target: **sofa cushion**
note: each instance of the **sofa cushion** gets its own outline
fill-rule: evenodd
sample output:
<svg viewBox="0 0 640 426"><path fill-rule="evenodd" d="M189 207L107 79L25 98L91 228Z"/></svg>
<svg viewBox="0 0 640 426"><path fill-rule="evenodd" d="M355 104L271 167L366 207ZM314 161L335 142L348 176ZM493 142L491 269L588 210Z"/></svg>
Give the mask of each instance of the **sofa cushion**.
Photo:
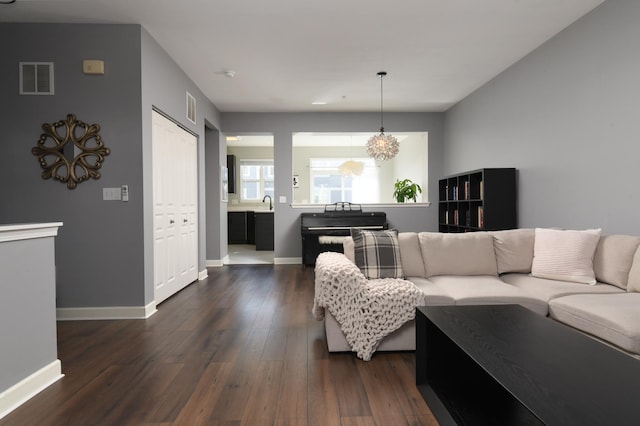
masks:
<svg viewBox="0 0 640 426"><path fill-rule="evenodd" d="M595 276L598 281L614 285L623 289L627 289L627 283L634 256L640 243L640 237L624 235L604 235L600 237L594 256L593 265Z"/></svg>
<svg viewBox="0 0 640 426"><path fill-rule="evenodd" d="M397 234L396 230L375 231L363 230L352 227L351 234L354 244L354 255L355 263L362 272L368 279L391 278L404 278Z"/></svg>
<svg viewBox="0 0 640 426"><path fill-rule="evenodd" d="M531 228L527 229L518 229L487 232L494 237L494 244L498 274L516 272L529 273L531 270L534 252L534 240L535 230Z"/></svg>
<svg viewBox="0 0 640 426"><path fill-rule="evenodd" d="M534 254L531 273L535 277L591 284L597 283L593 269L593 258L600 235L600 229L580 231L572 230L562 230L535 228Z"/></svg>
<svg viewBox="0 0 640 426"><path fill-rule="evenodd" d="M544 301L537 299L526 292L503 282L500 278L493 276L469 276L447 275L428 278L429 280L440 287L450 296L454 299L456 305L493 304L519 304L535 312L546 316L548 312L548 304Z"/></svg>
<svg viewBox="0 0 640 426"><path fill-rule="evenodd" d="M454 298L447 294L445 290L429 279L418 277L408 277L408 279L416 285L425 295L425 305L429 306L436 305L454 305L455 302Z"/></svg>
<svg viewBox="0 0 640 426"><path fill-rule="evenodd" d="M464 276L477 275L497 275L497 268L493 242L493 237L487 233L471 233L457 234L422 232L418 235L427 278L440 275L460 275Z"/></svg>
<svg viewBox="0 0 640 426"><path fill-rule="evenodd" d="M546 302L555 298L575 294L599 294L622 293L625 292L618 287L607 284L599 283L587 286L580 283L546 279L534 277L528 274L512 273L514 274L505 274L500 277L503 281L515 287L522 289L536 298Z"/></svg>
<svg viewBox="0 0 640 426"><path fill-rule="evenodd" d="M632 292L640 292L640 247L634 254L633 262L629 274L627 284L627 291Z"/></svg>
<svg viewBox="0 0 640 426"><path fill-rule="evenodd" d="M355 264L354 251L354 242L352 237L351 236L347 236L343 241L343 252L344 254L351 262Z"/></svg>
<svg viewBox="0 0 640 426"><path fill-rule="evenodd" d="M552 300L549 304L550 316L556 320L582 331L602 339L634 354L640 354L640 293L618 293L620 294L599 295L585 294L568 296Z"/></svg>
<svg viewBox="0 0 640 426"><path fill-rule="evenodd" d="M408 277L426 277L424 263L422 256L417 232L398 232L398 238L400 249L400 254L402 261L403 273Z"/></svg>

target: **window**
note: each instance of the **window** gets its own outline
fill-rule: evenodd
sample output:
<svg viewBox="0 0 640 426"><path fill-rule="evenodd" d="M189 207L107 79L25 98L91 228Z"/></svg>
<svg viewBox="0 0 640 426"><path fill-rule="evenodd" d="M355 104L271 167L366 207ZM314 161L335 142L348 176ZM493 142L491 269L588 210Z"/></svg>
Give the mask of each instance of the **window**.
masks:
<svg viewBox="0 0 640 426"><path fill-rule="evenodd" d="M312 203L327 204L339 202L368 203L378 203L380 198L379 194L378 171L374 160L370 158L309 158L309 164L310 174L309 178ZM341 174L340 166L348 161L359 162L364 165L362 173L358 175Z"/></svg>
<svg viewBox="0 0 640 426"><path fill-rule="evenodd" d="M241 200L246 201L261 201L265 195L269 195L274 198L274 169L273 160L244 160L240 159Z"/></svg>
<svg viewBox="0 0 640 426"><path fill-rule="evenodd" d="M393 194L395 181L409 179L419 184L423 191L417 198L418 203L426 203L428 199L428 132L393 132L393 133L400 143L400 151L394 158L387 160L375 160L370 158L366 149L366 143L372 134L368 132L333 133L329 132L297 132L292 135L292 172L294 184L292 184L292 205L325 204L342 201L360 204L397 204ZM344 164L350 160L361 162L358 166L363 166L363 173L348 175L349 169L357 166L350 163ZM339 171L342 164L343 174Z"/></svg>

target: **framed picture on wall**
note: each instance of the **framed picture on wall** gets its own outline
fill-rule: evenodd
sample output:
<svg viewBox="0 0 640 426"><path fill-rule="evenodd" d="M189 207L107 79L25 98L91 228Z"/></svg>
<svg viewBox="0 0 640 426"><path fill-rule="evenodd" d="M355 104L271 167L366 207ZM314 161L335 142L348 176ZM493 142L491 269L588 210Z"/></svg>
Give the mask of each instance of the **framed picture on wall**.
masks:
<svg viewBox="0 0 640 426"><path fill-rule="evenodd" d="M224 202L228 202L228 191L229 187L228 174L228 168L225 166L221 166L220 174L221 190L221 200Z"/></svg>

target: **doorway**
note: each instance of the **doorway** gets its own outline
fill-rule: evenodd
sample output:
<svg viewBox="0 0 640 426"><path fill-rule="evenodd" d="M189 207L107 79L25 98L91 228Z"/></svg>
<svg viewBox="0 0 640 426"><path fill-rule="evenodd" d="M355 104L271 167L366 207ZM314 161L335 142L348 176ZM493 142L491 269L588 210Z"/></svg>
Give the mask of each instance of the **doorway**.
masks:
<svg viewBox="0 0 640 426"><path fill-rule="evenodd" d="M269 134L259 135L253 134L227 136L227 160L229 187L227 210L228 230L228 240L226 264L274 264L274 219L275 215L274 192L274 137Z"/></svg>

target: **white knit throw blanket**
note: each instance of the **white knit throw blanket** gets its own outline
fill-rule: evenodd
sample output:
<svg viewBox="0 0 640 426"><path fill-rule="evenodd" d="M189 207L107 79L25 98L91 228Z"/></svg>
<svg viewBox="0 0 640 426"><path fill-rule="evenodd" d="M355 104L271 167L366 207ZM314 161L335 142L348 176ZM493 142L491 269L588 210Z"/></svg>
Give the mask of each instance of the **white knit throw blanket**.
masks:
<svg viewBox="0 0 640 426"><path fill-rule="evenodd" d="M409 281L392 278L369 280L363 275L357 266L340 253L324 252L317 257L315 269L315 293L312 313L315 319L320 320L324 319L324 308L328 309L340 325L352 350L356 352L358 357L366 361L370 360L382 339L415 317L415 308L424 304L424 293Z"/></svg>

